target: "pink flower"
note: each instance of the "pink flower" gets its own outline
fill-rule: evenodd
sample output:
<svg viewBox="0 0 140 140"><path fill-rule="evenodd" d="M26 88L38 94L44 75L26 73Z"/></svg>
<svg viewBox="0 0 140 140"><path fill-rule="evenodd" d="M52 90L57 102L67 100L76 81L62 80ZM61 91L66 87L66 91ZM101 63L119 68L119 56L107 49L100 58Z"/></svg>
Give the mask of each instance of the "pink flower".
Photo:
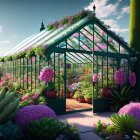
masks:
<svg viewBox="0 0 140 140"><path fill-rule="evenodd" d="M94 51L98 51L99 48L96 46L94 46Z"/></svg>
<svg viewBox="0 0 140 140"><path fill-rule="evenodd" d="M126 80L126 76L122 69L118 69L120 70L118 72L117 70L114 76L116 83L119 85L123 84Z"/></svg>
<svg viewBox="0 0 140 140"><path fill-rule="evenodd" d="M33 57L32 60L33 63L35 63L35 57Z"/></svg>
<svg viewBox="0 0 140 140"><path fill-rule="evenodd" d="M24 79L24 83L27 82L27 79Z"/></svg>
<svg viewBox="0 0 140 140"><path fill-rule="evenodd" d="M129 76L129 82L132 87L134 87L136 83L136 76L134 72L132 73L130 73Z"/></svg>
<svg viewBox="0 0 140 140"><path fill-rule="evenodd" d="M54 71L53 70L49 68L46 68L42 70L39 77L40 81L45 81L47 84L50 80L51 82L51 80L53 77Z"/></svg>
<svg viewBox="0 0 140 140"><path fill-rule="evenodd" d="M97 80L97 74L95 72L93 75L93 82L96 82Z"/></svg>
<svg viewBox="0 0 140 140"><path fill-rule="evenodd" d="M24 98L23 96L21 101L23 101L27 99L28 97L28 95L25 95Z"/></svg>
<svg viewBox="0 0 140 140"><path fill-rule="evenodd" d="M0 86L3 86L4 85L6 81L5 80L1 82L0 81Z"/></svg>
<svg viewBox="0 0 140 140"><path fill-rule="evenodd" d="M104 50L108 48L107 47L105 43L104 45L101 46L103 47L100 47Z"/></svg>
<svg viewBox="0 0 140 140"><path fill-rule="evenodd" d="M95 39L97 42L101 42L99 41L101 40L95 37Z"/></svg>

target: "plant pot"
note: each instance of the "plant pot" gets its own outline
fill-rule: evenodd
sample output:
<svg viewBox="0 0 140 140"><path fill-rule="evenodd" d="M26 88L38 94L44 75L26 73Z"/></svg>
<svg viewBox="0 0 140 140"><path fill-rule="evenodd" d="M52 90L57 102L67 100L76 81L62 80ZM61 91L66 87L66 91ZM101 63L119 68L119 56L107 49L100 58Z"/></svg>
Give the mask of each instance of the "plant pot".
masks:
<svg viewBox="0 0 140 140"><path fill-rule="evenodd" d="M103 88L102 90L101 88L101 93L103 97L110 97L111 95L112 89L110 88Z"/></svg>
<svg viewBox="0 0 140 140"><path fill-rule="evenodd" d="M85 100L88 104L92 104L92 98L85 98Z"/></svg>
<svg viewBox="0 0 140 140"><path fill-rule="evenodd" d="M70 96L72 99L75 93L70 93Z"/></svg>
<svg viewBox="0 0 140 140"><path fill-rule="evenodd" d="M46 90L44 93L44 95L49 99L55 99L56 97L57 91L49 91L48 94Z"/></svg>
<svg viewBox="0 0 140 140"><path fill-rule="evenodd" d="M70 98L70 93L67 92L66 94L66 98Z"/></svg>
<svg viewBox="0 0 140 140"><path fill-rule="evenodd" d="M79 102L81 103L85 103L87 101L83 98L78 98Z"/></svg>

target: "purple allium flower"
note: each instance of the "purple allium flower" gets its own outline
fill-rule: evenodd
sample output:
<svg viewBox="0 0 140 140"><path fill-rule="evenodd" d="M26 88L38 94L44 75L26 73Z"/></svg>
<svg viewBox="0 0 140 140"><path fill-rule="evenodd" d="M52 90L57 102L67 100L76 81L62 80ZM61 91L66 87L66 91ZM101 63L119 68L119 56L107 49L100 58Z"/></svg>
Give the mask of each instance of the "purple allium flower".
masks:
<svg viewBox="0 0 140 140"><path fill-rule="evenodd" d="M49 107L45 105L30 105L25 107L24 107L17 113L15 119L14 117L14 122L20 126L21 128L25 130L27 123L31 121L32 120L41 121L39 120L45 117L52 118L50 117L56 118L56 115L54 111Z"/></svg>
<svg viewBox="0 0 140 140"><path fill-rule="evenodd" d="M118 69L120 70L118 72L117 70L114 76L116 83L119 85L123 84L126 80L126 76L122 69Z"/></svg>
<svg viewBox="0 0 140 140"><path fill-rule="evenodd" d="M129 82L132 87L134 87L136 83L136 76L134 72L132 73L130 73L129 76Z"/></svg>
<svg viewBox="0 0 140 140"><path fill-rule="evenodd" d="M128 116L132 114L133 114L133 118L136 119L134 118L138 118L138 126L136 128L137 131L140 131L140 103L130 103L126 105L121 108L118 113L119 115L123 114L127 114Z"/></svg>

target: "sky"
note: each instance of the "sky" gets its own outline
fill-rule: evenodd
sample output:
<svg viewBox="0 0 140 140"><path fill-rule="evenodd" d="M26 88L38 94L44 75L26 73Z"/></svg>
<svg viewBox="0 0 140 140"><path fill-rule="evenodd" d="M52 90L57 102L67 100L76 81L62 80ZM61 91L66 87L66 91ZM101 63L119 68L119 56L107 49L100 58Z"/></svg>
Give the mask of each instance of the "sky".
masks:
<svg viewBox="0 0 140 140"><path fill-rule="evenodd" d="M93 6L95 3L96 9L96 16L106 24L110 26L112 30L119 34L123 37L125 41L129 43L129 28L130 6L130 0L0 0L0 56L3 56L6 52L14 47L19 43L25 39L33 35L34 34L39 33L42 18L45 26L46 27L48 23L51 23L64 17L78 13L80 10L85 9L93 10Z"/></svg>

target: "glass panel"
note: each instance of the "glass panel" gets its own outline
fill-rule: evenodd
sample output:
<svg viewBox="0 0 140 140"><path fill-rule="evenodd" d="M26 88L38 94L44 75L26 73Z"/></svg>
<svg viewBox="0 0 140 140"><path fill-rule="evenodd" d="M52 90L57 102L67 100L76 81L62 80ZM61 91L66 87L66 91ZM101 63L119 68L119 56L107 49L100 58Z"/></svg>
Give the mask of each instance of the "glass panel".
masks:
<svg viewBox="0 0 140 140"><path fill-rule="evenodd" d="M108 51L114 53L119 53L119 44L114 40L110 37L108 37Z"/></svg>
<svg viewBox="0 0 140 140"><path fill-rule="evenodd" d="M120 46L120 53L123 54L129 54L129 53L124 47Z"/></svg>

